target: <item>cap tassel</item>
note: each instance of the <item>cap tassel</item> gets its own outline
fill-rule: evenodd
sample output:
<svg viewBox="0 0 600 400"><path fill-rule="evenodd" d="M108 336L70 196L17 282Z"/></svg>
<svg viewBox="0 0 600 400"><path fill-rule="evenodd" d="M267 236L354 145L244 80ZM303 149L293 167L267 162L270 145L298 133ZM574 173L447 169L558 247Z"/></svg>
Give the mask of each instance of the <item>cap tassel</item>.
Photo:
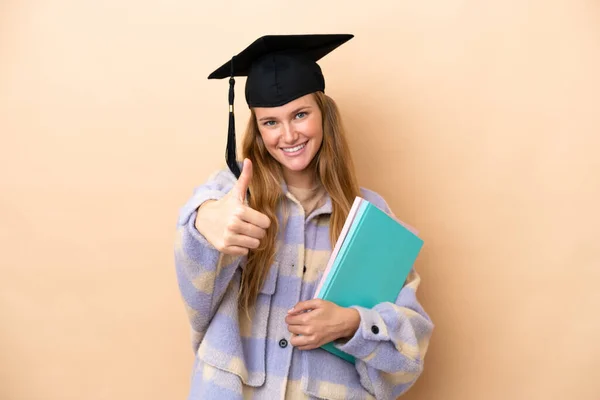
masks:
<svg viewBox="0 0 600 400"><path fill-rule="evenodd" d="M233 57L231 63L231 76L229 82L229 118L228 133L226 155L226 161L229 168L234 175L239 178L241 174L241 171L237 162L236 149L235 119L234 114L234 92L235 78L234 80Z"/></svg>

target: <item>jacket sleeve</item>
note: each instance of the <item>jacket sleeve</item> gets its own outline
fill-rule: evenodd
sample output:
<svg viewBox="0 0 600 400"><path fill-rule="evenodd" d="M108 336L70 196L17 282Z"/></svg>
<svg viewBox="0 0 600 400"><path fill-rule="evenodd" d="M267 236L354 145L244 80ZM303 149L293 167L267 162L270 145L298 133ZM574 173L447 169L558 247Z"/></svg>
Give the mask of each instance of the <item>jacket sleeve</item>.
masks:
<svg viewBox="0 0 600 400"><path fill-rule="evenodd" d="M406 282L395 303L381 303L370 309L359 307L351 307L359 312L361 319L360 325L354 336L345 343L335 343L336 348L356 357L356 368L360 376L361 384L378 399L395 399L409 389L416 381L423 370L424 360L433 328L433 323L416 298L416 292L421 279L414 269L409 274Z"/></svg>
<svg viewBox="0 0 600 400"><path fill-rule="evenodd" d="M222 254L203 237L195 227L195 223L198 207L207 200L217 200L223 197L233 186L236 178L227 170L222 170L211 177L207 182L195 189L192 196L181 209L179 214L174 251L176 274L179 288L192 329L192 346L196 352L210 321L214 315L235 272L244 258Z"/></svg>

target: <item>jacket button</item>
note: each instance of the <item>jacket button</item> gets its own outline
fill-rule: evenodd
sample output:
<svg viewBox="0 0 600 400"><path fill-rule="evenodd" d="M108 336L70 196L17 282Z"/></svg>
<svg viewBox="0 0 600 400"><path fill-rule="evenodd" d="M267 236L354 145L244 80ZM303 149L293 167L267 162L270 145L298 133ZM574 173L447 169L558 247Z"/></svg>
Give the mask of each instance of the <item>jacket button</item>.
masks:
<svg viewBox="0 0 600 400"><path fill-rule="evenodd" d="M371 328L372 333L374 334L378 334L379 332L379 328L377 326L373 325Z"/></svg>
<svg viewBox="0 0 600 400"><path fill-rule="evenodd" d="M279 342L279 346L282 348L286 348L288 344L288 341L285 339L281 339Z"/></svg>
<svg viewBox="0 0 600 400"><path fill-rule="evenodd" d="M307 269L305 265L303 268L303 272L306 273Z"/></svg>

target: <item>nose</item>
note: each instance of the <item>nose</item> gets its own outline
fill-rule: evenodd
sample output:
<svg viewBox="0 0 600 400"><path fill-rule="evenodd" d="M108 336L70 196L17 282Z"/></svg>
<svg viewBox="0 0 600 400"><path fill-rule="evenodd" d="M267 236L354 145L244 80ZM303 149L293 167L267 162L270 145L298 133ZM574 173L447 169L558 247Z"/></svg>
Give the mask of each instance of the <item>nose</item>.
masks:
<svg viewBox="0 0 600 400"><path fill-rule="evenodd" d="M282 138L285 144L292 145L296 143L299 137L298 133L292 124L286 123L288 124L283 124L283 127Z"/></svg>

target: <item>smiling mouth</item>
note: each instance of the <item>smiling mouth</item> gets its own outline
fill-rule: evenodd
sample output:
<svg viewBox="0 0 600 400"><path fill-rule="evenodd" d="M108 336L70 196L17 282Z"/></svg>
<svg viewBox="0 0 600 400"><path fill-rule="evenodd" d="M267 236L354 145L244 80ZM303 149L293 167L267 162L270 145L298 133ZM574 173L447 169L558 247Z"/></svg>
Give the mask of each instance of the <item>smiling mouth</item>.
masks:
<svg viewBox="0 0 600 400"><path fill-rule="evenodd" d="M307 143L306 142L304 143L294 147L286 148L281 148L284 152L289 153L293 153L301 150L305 147Z"/></svg>

